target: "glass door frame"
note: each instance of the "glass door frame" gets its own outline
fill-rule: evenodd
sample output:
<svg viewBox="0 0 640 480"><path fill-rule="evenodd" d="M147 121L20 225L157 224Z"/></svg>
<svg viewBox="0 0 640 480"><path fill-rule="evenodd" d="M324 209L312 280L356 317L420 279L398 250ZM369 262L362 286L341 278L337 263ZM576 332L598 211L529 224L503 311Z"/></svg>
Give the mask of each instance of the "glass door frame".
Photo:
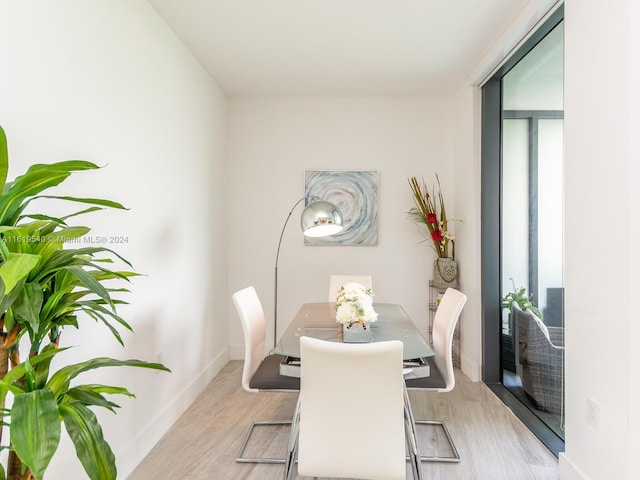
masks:
<svg viewBox="0 0 640 480"><path fill-rule="evenodd" d="M557 457L564 449L564 441L542 422L510 392L502 384L502 366L500 362L502 322L501 289L501 230L502 122L503 118L502 105L502 77L536 46L551 31L564 20L564 9L561 5L547 20L505 63L482 87L481 168L481 286L483 349L482 378L484 382Z"/></svg>

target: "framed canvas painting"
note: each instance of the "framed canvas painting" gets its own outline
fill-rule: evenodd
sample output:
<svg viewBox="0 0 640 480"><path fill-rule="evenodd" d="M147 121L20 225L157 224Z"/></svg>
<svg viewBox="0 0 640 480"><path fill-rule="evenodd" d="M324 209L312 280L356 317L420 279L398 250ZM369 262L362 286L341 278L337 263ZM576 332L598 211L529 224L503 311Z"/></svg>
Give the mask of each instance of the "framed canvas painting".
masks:
<svg viewBox="0 0 640 480"><path fill-rule="evenodd" d="M316 238L305 237L305 245L347 245L376 246L378 241L378 171L333 171L307 170L305 174L305 195L307 204L318 198L331 202L338 207L343 217L343 231L333 236Z"/></svg>

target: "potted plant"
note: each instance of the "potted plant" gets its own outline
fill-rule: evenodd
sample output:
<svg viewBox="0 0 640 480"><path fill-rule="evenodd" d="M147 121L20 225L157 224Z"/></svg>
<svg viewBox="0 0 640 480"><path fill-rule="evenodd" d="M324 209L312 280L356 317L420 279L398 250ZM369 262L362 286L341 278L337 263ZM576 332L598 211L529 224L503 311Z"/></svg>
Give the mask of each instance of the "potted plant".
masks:
<svg viewBox="0 0 640 480"><path fill-rule="evenodd" d="M338 291L335 305L336 313L336 322L341 323L343 328L343 341L349 343L370 342L372 339L371 323L376 321L378 315L373 306L373 291L356 282L350 282L340 287Z"/></svg>
<svg viewBox="0 0 640 480"><path fill-rule="evenodd" d="M513 290L505 295L502 300L502 308L508 310L510 314L512 311L512 306L513 302L517 303L521 310L526 311L526 309L530 309L538 318L542 319L542 313L537 306L533 304L530 297L523 286L516 290L514 279L510 278L513 286Z"/></svg>
<svg viewBox="0 0 640 480"><path fill-rule="evenodd" d="M409 216L417 225L426 227L429 239L437 256L434 262L433 284L440 287L457 286L457 280L458 272L455 260L455 236L449 231L448 223L458 219L448 219L443 196L438 176L436 174L437 186L437 195L434 187L431 194L425 182L419 183L415 176L410 178L409 182L414 198L414 207L409 210Z"/></svg>
<svg viewBox="0 0 640 480"><path fill-rule="evenodd" d="M110 269L112 263L119 262L131 267L125 259L106 247L86 246L78 240L91 231L89 227L69 224L72 219L105 208L124 208L120 203L101 199L43 195L46 190L60 184L74 172L99 168L91 162L73 161L33 165L12 183L7 183L8 157L6 136L0 126L0 272L0 402L3 406L7 395L13 395L12 409L2 409L3 424L9 430L9 443L0 448L10 449L7 471L0 464L0 479L41 480L59 444L62 423L75 447L78 457L91 480L116 479L115 459L92 408L101 407L114 411L118 406L106 397L115 394L133 396L126 388L92 383L71 384L77 377L94 369L115 366L130 366L169 371L164 365L136 360L120 360L101 357L51 370L53 357L63 358L66 348L60 348L61 333L65 327L80 328L82 322L91 319L102 323L122 345L119 327L131 330L131 326L117 314L116 306L125 302L117 297L128 290L113 284L136 275L132 270ZM29 204L36 198L56 199L85 205L82 209L61 217L26 211ZM23 361L19 354L20 340L29 354ZM72 242L80 248L68 248Z"/></svg>
<svg viewBox="0 0 640 480"><path fill-rule="evenodd" d="M529 295L528 295L525 287L516 288L513 278L510 278L513 286L513 290L505 295L502 299L502 306L503 310L508 310L509 314L508 319L508 329L504 325L501 336L501 346L504 368L511 371L516 372L515 353L515 346L513 308L514 301L522 311L529 309L540 318L542 318L542 313L537 306L533 304Z"/></svg>

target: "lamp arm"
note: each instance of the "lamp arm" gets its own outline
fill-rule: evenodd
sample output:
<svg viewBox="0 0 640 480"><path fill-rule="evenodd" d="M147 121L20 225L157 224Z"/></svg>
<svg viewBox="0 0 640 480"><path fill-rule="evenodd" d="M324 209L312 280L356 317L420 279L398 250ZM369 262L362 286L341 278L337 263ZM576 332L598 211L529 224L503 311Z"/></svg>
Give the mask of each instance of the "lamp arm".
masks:
<svg viewBox="0 0 640 480"><path fill-rule="evenodd" d="M277 321L278 299L278 267L279 255L282 241L285 230L289 220L293 212L298 205L308 197L303 197L297 201L291 209L284 223L279 239L276 256L275 262L274 275L275 279L274 280L274 338L273 347L277 346Z"/></svg>
<svg viewBox="0 0 640 480"><path fill-rule="evenodd" d="M277 269L281 244L286 227L291 216L296 207L303 201L304 201L306 197L302 198L296 202L288 214L283 226L279 239L275 263L275 268Z"/></svg>

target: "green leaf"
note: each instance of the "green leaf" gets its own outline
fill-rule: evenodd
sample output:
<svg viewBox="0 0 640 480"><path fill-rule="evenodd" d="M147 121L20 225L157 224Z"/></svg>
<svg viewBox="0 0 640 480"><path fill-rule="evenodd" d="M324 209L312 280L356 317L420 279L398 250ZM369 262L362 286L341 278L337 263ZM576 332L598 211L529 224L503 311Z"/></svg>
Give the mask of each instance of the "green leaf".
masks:
<svg viewBox="0 0 640 480"><path fill-rule="evenodd" d="M57 322L58 317L61 315L75 310L74 304L87 293L77 291L73 293L74 286L62 287L57 284L56 289L47 299L40 312L41 321L48 323L52 323Z"/></svg>
<svg viewBox="0 0 640 480"><path fill-rule="evenodd" d="M28 218L35 220L49 221L59 225L65 225L65 222L61 218L49 216L50 215L40 214L27 214L21 217L20 217L19 221Z"/></svg>
<svg viewBox="0 0 640 480"><path fill-rule="evenodd" d="M96 301L88 300L90 301L79 301L78 304L85 312L92 311L98 316L106 323L110 323L99 313L109 316L115 320L121 325L128 330L131 331L133 330L131 326L123 319L111 310L108 309L102 306Z"/></svg>
<svg viewBox="0 0 640 480"><path fill-rule="evenodd" d="M55 186L63 182L71 173L60 171L49 171L43 170L39 171L28 172L16 180L0 199L0 223L6 225L13 225L26 204L25 199L51 187Z"/></svg>
<svg viewBox="0 0 640 480"><path fill-rule="evenodd" d="M25 373L26 373L25 377L27 392L31 392L35 390L36 380L36 374L31 364L28 359L24 362L25 368Z"/></svg>
<svg viewBox="0 0 640 480"><path fill-rule="evenodd" d="M26 254L14 254L7 260L0 265L0 276L5 286L5 293L9 293L19 281L25 278L38 263L40 258L38 255L33 255L24 253Z"/></svg>
<svg viewBox="0 0 640 480"><path fill-rule="evenodd" d="M27 283L23 288L13 305L13 312L16 319L28 325L32 332L37 333L40 329L40 312L43 300L43 287L38 283Z"/></svg>
<svg viewBox="0 0 640 480"><path fill-rule="evenodd" d="M118 330L106 319L104 315L101 314L92 308L83 308L82 311L86 313L86 314L97 322L101 322L108 328L119 343L124 347L124 342ZM120 318L116 316L115 318Z"/></svg>
<svg viewBox="0 0 640 480"><path fill-rule="evenodd" d="M101 207L93 206L95 207L90 207L86 209L69 214L62 217L62 219L66 221L66 220L75 216L84 215L82 214L90 213L96 211L100 211L105 209Z"/></svg>
<svg viewBox="0 0 640 480"><path fill-rule="evenodd" d="M37 198L57 199L75 202L84 203L119 209L128 210L123 205L117 202L104 199L92 198L82 198L66 196L38 196Z"/></svg>
<svg viewBox="0 0 640 480"><path fill-rule="evenodd" d="M71 347L62 347L57 349L43 349L42 353L41 353L28 359L32 366L36 367L41 362L46 361L50 362L50 358L69 349ZM21 378L25 373L25 363L20 363L12 368L1 380L8 384L12 384Z"/></svg>
<svg viewBox="0 0 640 480"><path fill-rule="evenodd" d="M0 125L0 195L4 190L4 188L8 172L8 151L7 140L6 135L4 130Z"/></svg>
<svg viewBox="0 0 640 480"><path fill-rule="evenodd" d="M36 374L36 383L35 388L40 389L44 388L49 377L49 372L51 361L54 355L44 358L39 358L37 363L34 365L34 370ZM42 349L42 353L44 353L57 350L58 349L54 345L50 343ZM33 364L32 359L29 359L29 362Z"/></svg>
<svg viewBox="0 0 640 480"><path fill-rule="evenodd" d="M77 266L92 265L88 258L97 253L105 252L113 255L131 267L130 262L113 251L102 247L88 247L86 248L57 250L47 263L38 273L36 280L42 282L46 277L51 275L64 267L73 266ZM125 279L128 277L127 272L113 272L115 276Z"/></svg>
<svg viewBox="0 0 640 480"><path fill-rule="evenodd" d="M91 480L115 480L117 475L114 455L108 443L105 441L101 427L94 413L85 406L79 403L61 404L59 408L67 431L75 446L76 452L87 474Z"/></svg>
<svg viewBox="0 0 640 480"><path fill-rule="evenodd" d="M69 387L70 381L81 373L94 369L106 367L112 367L127 366L160 370L167 371L171 371L162 364L142 361L134 359L126 360L120 360L104 357L99 357L81 363L69 365L60 369L52 375L47 385L57 396L63 394Z"/></svg>
<svg viewBox="0 0 640 480"><path fill-rule="evenodd" d="M4 379L0 379L0 403L4 403L7 392L11 392L15 396L25 393L25 391L19 387L14 385L6 380L6 375Z"/></svg>
<svg viewBox="0 0 640 480"><path fill-rule="evenodd" d="M71 160L49 164L36 164L31 166L26 173L18 177L6 190L0 198L0 224L7 225L15 225L21 213L33 198L36 195L63 182L73 171L96 169L97 165L90 162L79 160Z"/></svg>
<svg viewBox="0 0 640 480"><path fill-rule="evenodd" d="M117 395L124 395L131 398L135 398L134 394L124 387L95 384L85 384L83 385L78 385L68 390L64 395L63 403L73 403L75 400L88 406L101 406L109 409L113 411L113 408L119 408L119 405L109 401L102 394Z"/></svg>
<svg viewBox="0 0 640 480"><path fill-rule="evenodd" d="M42 170L60 170L68 172L98 169L99 167L95 164L91 162L83 160L67 160L65 161L57 162L49 164L35 164L31 166L28 170L28 172Z"/></svg>
<svg viewBox="0 0 640 480"><path fill-rule="evenodd" d="M59 251L63 250L64 244L68 241L72 241L81 237L91 230L87 227L69 227L57 230L42 236L41 239L36 246L34 253L41 255L41 260L40 265L44 265Z"/></svg>
<svg viewBox="0 0 640 480"><path fill-rule="evenodd" d="M90 274L81 268L76 266L70 266L68 267L64 267L67 271L71 272L79 281L91 291L107 302L111 303L111 299L109 294L105 287L100 284L100 282L96 281Z"/></svg>
<svg viewBox="0 0 640 480"><path fill-rule="evenodd" d="M64 241L81 237L89 232L91 228L84 226L72 226L51 233L45 236L44 241L50 241L59 240Z"/></svg>
<svg viewBox="0 0 640 480"><path fill-rule="evenodd" d="M114 394L124 395L131 398L135 398L135 395L130 392L124 387L113 386L97 384L86 384L76 387L87 389L97 393L101 393Z"/></svg>
<svg viewBox="0 0 640 480"><path fill-rule="evenodd" d="M12 421L10 431L12 445L21 461L29 467L36 480L42 480L46 469L58 446L61 432L58 408L54 395L50 390L36 390L35 391L15 396L11 414Z"/></svg>
<svg viewBox="0 0 640 480"><path fill-rule="evenodd" d="M97 392L86 386L78 386L68 390L65 394L65 403L69 403L70 400L75 401L87 406L98 406L106 408L115 413L115 408L119 408L119 405L107 400L104 396Z"/></svg>

